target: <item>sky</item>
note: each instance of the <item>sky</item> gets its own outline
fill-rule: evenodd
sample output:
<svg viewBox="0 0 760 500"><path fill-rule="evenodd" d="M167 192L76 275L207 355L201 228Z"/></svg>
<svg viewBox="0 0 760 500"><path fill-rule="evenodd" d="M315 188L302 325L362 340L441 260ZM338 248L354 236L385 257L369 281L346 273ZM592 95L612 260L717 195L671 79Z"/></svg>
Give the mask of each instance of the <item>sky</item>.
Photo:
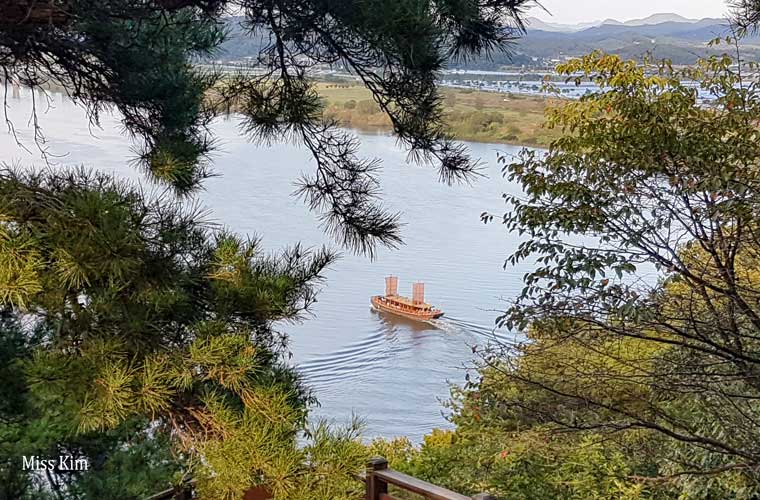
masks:
<svg viewBox="0 0 760 500"><path fill-rule="evenodd" d="M527 14L548 22L570 24L600 20L611 18L623 21L634 19L643 18L656 13L675 13L688 18L723 17L727 11L726 0L574 0L538 0L551 13L548 14L539 8L532 8Z"/></svg>

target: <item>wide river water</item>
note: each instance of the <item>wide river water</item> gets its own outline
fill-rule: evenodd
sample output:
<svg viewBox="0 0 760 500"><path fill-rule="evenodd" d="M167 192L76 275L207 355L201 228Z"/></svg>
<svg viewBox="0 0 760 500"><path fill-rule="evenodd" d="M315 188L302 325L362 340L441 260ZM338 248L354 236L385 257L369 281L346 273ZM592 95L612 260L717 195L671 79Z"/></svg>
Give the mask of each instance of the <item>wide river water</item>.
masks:
<svg viewBox="0 0 760 500"><path fill-rule="evenodd" d="M494 331L494 321L507 298L517 295L525 269L503 268L504 261L517 245L517 237L509 235L500 224L483 225L478 218L483 211L504 212L502 193L518 190L502 179L496 153L516 154L520 148L502 145L468 144L474 157L482 158L487 176L471 186L447 186L438 182L434 168L407 164L405 152L397 147L394 138L384 135L360 135L362 154L383 160L381 179L386 205L403 213L405 245L395 250L380 249L375 260L348 252L326 273L327 281L311 318L300 324L279 325L290 336L293 359L321 403L311 415L345 423L354 414L364 419L366 437L408 436L415 443L434 427L449 427L442 402L448 398L450 384L464 383L465 369L473 363L472 345L483 345L495 336L510 337L509 332ZM320 231L316 218L302 202L290 196L300 173L315 169L308 152L290 144L277 144L267 147L250 144L238 131L238 124L234 117L214 123L219 142L214 169L219 176L206 181L205 190L198 195L199 202L210 209L213 220L237 232L262 237L264 246L271 252L298 242L310 247L335 244ZM46 141L47 161L55 168L82 165L139 181L141 175L129 164L133 145L114 116L103 116L100 128L89 127L84 112L60 94L50 94L50 103L37 93L38 116ZM426 282L426 299L447 313L435 326L371 311L368 298L384 291L384 276L398 274L400 292L410 295L412 281ZM6 130L0 132L0 158L7 164L42 167L46 164L34 140L31 119L32 99L29 91L23 89L18 97L8 96L7 116L15 126L15 136Z"/></svg>

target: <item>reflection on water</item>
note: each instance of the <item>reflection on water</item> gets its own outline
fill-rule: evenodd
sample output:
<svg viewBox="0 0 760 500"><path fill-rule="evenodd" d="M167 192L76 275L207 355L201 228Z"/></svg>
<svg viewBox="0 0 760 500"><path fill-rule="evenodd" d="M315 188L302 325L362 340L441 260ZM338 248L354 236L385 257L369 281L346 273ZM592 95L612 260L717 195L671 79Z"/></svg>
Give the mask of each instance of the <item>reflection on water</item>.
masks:
<svg viewBox="0 0 760 500"><path fill-rule="evenodd" d="M493 330L494 320L504 306L503 299L517 294L525 269L501 269L505 259L519 243L496 224L485 226L479 222L482 211L503 212L502 192L518 193L515 187L502 181L496 158L497 150L515 154L519 148L481 144L469 144L474 155L484 160L490 179L480 181L473 187L440 185L434 169L407 164L405 152L398 149L393 138L382 135L362 135L361 154L383 160L381 180L386 206L403 214L405 244L397 250L380 249L375 260L347 253L326 273L327 284L313 310L314 317L300 324L277 325L290 336L293 360L321 403L312 415L344 422L354 413L365 419L367 437L407 435L415 442L434 427L447 426L439 400L449 397L449 383L463 383L465 369L473 360L472 346L498 338L513 339L509 332ZM216 177L208 180L197 201L211 209L214 220L240 233L260 236L267 252L301 241L305 246L334 245L319 228L317 219L302 203L290 196L301 173L315 168L308 152L287 143L258 148L239 135L237 119L218 120L214 125L220 146L215 158ZM49 160L54 168L83 165L139 181L140 175L129 163L133 144L124 136L117 120L104 114L101 129L89 129L83 111L57 95L40 108ZM446 312L444 317L429 324L370 310L369 298L384 291L384 277L391 274L401 277L399 290L408 295L413 281L425 281L428 301ZM0 150L5 163L43 166L29 123L31 100L23 88L18 99L10 99L8 113L27 152L18 146L10 133L0 133Z"/></svg>
<svg viewBox="0 0 760 500"><path fill-rule="evenodd" d="M370 307L371 312L378 316L379 320L390 329L398 327L402 328L411 332L422 332L430 330L440 330L440 325L433 321L427 321L415 320L402 316L383 311L378 311Z"/></svg>

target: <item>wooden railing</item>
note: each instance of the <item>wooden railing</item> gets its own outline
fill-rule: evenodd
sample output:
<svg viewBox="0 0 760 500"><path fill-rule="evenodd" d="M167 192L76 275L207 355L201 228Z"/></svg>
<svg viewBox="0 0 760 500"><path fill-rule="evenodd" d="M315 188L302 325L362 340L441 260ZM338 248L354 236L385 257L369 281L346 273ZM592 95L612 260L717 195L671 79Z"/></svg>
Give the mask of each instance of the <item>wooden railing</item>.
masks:
<svg viewBox="0 0 760 500"><path fill-rule="evenodd" d="M469 497L438 486L389 468L387 460L381 457L375 457L368 464L366 472L360 479L364 480L366 487L365 500L401 500L389 494L389 485L393 485L400 490L413 493L427 500L495 500L495 497L485 493L478 494L473 497Z"/></svg>
<svg viewBox="0 0 760 500"><path fill-rule="evenodd" d="M495 500L494 496L484 493L469 497L438 486L389 468L387 460L381 457L375 457L369 461L365 473L358 475L356 479L365 483L365 495L363 500L403 500L389 494L389 485L401 491L412 493L426 500ZM193 497L188 489L171 489L150 497L146 500L189 500ZM246 492L244 500L267 500L269 496L264 488L258 487ZM192 481L186 483L188 488L192 488Z"/></svg>

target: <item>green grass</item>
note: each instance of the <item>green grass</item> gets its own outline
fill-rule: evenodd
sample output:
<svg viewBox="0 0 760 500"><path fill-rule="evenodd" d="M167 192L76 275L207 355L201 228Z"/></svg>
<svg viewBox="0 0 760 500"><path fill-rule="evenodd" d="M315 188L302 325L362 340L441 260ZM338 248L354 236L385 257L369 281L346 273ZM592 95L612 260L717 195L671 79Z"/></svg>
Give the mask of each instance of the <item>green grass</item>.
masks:
<svg viewBox="0 0 760 500"><path fill-rule="evenodd" d="M446 124L455 139L479 142L487 142L537 146L546 146L558 135L556 131L543 128L545 108L557 100L540 97L484 92L467 89L443 89ZM357 83L351 82L329 83L318 83L318 90L326 105L326 116L335 119L344 126L361 130L372 131L391 130L391 124L387 116L378 109L367 89Z"/></svg>

